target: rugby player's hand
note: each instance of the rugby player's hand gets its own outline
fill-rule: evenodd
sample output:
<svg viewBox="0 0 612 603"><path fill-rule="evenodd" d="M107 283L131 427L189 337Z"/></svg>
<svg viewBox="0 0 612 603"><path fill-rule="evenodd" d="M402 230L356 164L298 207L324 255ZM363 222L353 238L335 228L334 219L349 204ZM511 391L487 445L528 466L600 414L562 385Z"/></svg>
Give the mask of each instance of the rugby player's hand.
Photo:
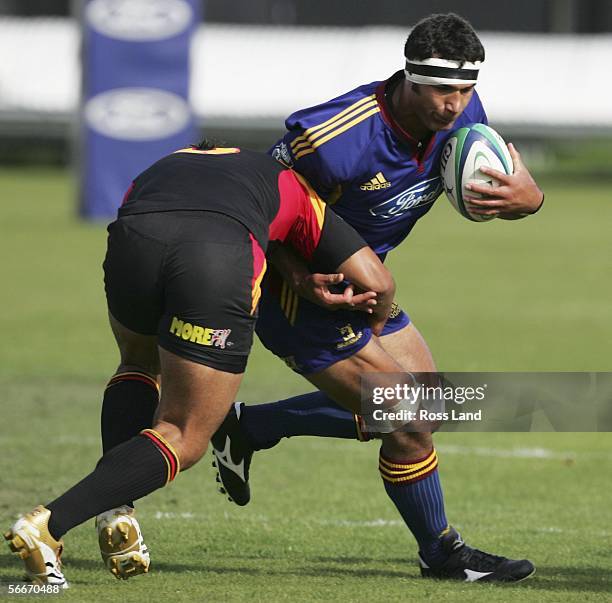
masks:
<svg viewBox="0 0 612 603"><path fill-rule="evenodd" d="M351 283L365 291L376 291L376 305L372 306L368 321L373 334L379 337L391 312L395 291L395 283L391 274L370 247L364 246L341 264L338 269Z"/></svg>
<svg viewBox="0 0 612 603"><path fill-rule="evenodd" d="M514 164L514 174L508 175L486 166L480 168L481 172L494 178L498 183L492 185L473 183L466 184L466 188L470 191L484 195L484 199L471 196L464 196L470 212L483 215L490 215L506 219L518 219L534 213L540 209L544 199L544 195L522 161L521 156L512 143L509 143L508 148Z"/></svg>
<svg viewBox="0 0 612 603"><path fill-rule="evenodd" d="M344 279L343 273L329 274L314 273L306 275L300 282L297 288L297 293L308 300L329 310L358 310L371 314L376 303L377 292L371 291L355 293L355 287L351 284L347 285L341 293L333 292L330 287L337 289L337 285L341 284Z"/></svg>

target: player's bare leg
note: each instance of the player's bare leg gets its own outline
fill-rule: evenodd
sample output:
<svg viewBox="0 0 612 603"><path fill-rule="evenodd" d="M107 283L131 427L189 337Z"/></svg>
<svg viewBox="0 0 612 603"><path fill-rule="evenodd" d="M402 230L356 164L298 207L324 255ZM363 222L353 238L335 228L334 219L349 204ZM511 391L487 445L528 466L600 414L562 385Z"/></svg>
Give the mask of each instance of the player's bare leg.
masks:
<svg viewBox="0 0 612 603"><path fill-rule="evenodd" d="M430 433L414 433L401 430L381 434L382 443L380 452L379 469L386 491L419 544L419 560L423 576L471 581L497 581L512 582L524 579L536 571L528 560L512 560L489 554L467 546L456 531L449 526L445 514L443 497L437 470L438 461ZM396 334L384 344L384 338L372 341L350 358L341 361L318 373L306 376L312 383L355 413L361 412L361 378L364 373L396 373L407 372L405 366L418 366L421 372L435 371L435 367L425 343L416 329L412 328L401 335ZM403 366L385 352L385 347L403 360ZM403 345L408 345L408 351L402 354Z"/></svg>
<svg viewBox="0 0 612 603"><path fill-rule="evenodd" d="M383 344L384 340L390 336L383 338L373 339L364 347L352 356L336 363L321 372L305 375L308 380L354 414L360 414L363 410L361 406L361 379L364 373L402 373L410 371L406 367L410 362L414 362L412 372L425 372L425 368L433 367L433 360L418 361L421 356L427 356L422 349L416 354L405 354L403 358L406 363L403 367L395 358L388 354ZM383 453L393 458L419 458L430 454L432 449L431 433L418 433L402 431L395 432L381 436ZM402 339L396 338L389 347L398 346ZM408 337L409 339L419 332L415 329Z"/></svg>
<svg viewBox="0 0 612 603"><path fill-rule="evenodd" d="M407 326L393 333L380 337L379 342L388 355L392 357L405 371L414 372L435 372L437 369L430 350L424 338L413 323L409 323Z"/></svg>
<svg viewBox="0 0 612 603"><path fill-rule="evenodd" d="M401 330L382 337L378 340L381 346L405 372L433 373L437 370L431 353L424 339L414 324L410 323ZM398 439L402 439L400 445L396 445L395 440L385 440L383 446L387 454L392 458L402 457L408 454L413 458L419 458L425 456L433 447L432 434L427 432L400 432Z"/></svg>
<svg viewBox="0 0 612 603"><path fill-rule="evenodd" d="M61 537L70 529L110 508L118 507L126 501L136 500L162 487L175 478L179 471L191 467L205 452L210 438L227 413L239 387L242 375L225 372L186 360L164 350L160 350L161 370L164 388L153 427L110 450L101 458L93 472L61 496L44 507L40 506L16 522L6 536L15 552L25 561L27 573L42 583L65 583L59 562L62 546Z"/></svg>
<svg viewBox="0 0 612 603"><path fill-rule="evenodd" d="M119 350L120 364L105 389L101 415L101 433L104 453L139 434L142 430L153 426L153 418L159 402L159 381L160 365L156 336L136 333L123 325L109 313L109 322ZM126 501L120 506L106 511L98 515L95 522L101 557L106 567L119 579L126 579L149 571L150 552L143 539L139 523L136 517L133 501Z"/></svg>
<svg viewBox="0 0 612 603"><path fill-rule="evenodd" d="M421 553L431 562L443 562L446 556L441 545L440 536L448 527L444 509L442 493L437 471L437 457L432 444L430 433L417 433L401 430L395 430L379 435L382 441L379 459L379 467L386 493L393 502L417 541ZM404 367L387 353L378 339L372 339L368 344L352 356L336 363L321 372L306 376L315 386L325 392L337 402L356 414L362 414L361 389L362 376L366 373L393 374L405 375ZM401 340L398 336L389 346L398 345ZM408 337L418 334L415 329ZM426 368L424 361L418 368ZM411 382L406 375L406 383Z"/></svg>
<svg viewBox="0 0 612 603"><path fill-rule="evenodd" d="M176 451L180 459L181 470L190 469L206 452L210 439L225 417L237 393L244 373L234 374L192 362L160 348L160 354L163 388L160 403L155 418L154 430L161 434L164 438Z"/></svg>

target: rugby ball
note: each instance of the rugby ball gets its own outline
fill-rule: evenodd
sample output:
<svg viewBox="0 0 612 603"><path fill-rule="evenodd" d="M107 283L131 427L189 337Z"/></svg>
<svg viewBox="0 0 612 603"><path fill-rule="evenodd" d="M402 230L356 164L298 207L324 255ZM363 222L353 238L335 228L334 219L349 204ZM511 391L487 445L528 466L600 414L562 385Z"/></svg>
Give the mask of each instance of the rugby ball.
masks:
<svg viewBox="0 0 612 603"><path fill-rule="evenodd" d="M478 222L488 221L496 217L471 213L467 208L464 202L464 196L471 196L475 198L482 198L479 194L465 189L465 185L470 182L495 185L499 182L479 170L483 165L507 174L512 174L514 170L512 159L503 138L491 127L478 123L474 123L458 129L452 133L443 149L440 163L441 175L446 195L455 209L467 219Z"/></svg>

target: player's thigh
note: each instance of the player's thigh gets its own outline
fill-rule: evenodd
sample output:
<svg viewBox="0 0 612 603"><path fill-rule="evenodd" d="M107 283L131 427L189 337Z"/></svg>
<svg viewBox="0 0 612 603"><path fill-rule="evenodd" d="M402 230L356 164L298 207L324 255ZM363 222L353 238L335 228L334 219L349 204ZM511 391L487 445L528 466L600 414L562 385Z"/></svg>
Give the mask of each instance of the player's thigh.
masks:
<svg viewBox="0 0 612 603"><path fill-rule="evenodd" d="M216 431L227 414L236 396L243 374L226 372L184 358L160 347L161 372L163 385L160 402L156 414L154 428L171 444L178 454L182 469L190 468L204 454L211 436Z"/></svg>
<svg viewBox="0 0 612 603"><path fill-rule="evenodd" d="M437 372L436 366L431 353L427 344L415 325L411 322L402 329L379 338L380 344L406 372ZM423 430L418 431L400 430L383 438L383 451L392 458L403 458L406 454L415 455L427 453L433 445L431 433Z"/></svg>
<svg viewBox="0 0 612 603"><path fill-rule="evenodd" d="M379 344L376 340L372 339L362 348L351 356L338 362L319 372L304 375L311 383L334 399L337 403L357 414L361 413L361 378L366 373L401 373L403 369Z"/></svg>
<svg viewBox="0 0 612 603"><path fill-rule="evenodd" d="M413 323L409 323L408 325L397 331L381 337L379 339L380 344L383 348L402 368L402 370L412 372L434 372L437 370L432 355L426 342L418 330Z"/></svg>

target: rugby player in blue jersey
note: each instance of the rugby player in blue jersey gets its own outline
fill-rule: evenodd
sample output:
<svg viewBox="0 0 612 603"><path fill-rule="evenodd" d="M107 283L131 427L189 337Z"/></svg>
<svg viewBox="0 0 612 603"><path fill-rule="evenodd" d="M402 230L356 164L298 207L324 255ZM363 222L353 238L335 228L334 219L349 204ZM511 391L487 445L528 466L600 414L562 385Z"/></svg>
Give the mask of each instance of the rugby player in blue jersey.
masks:
<svg viewBox="0 0 612 603"><path fill-rule="evenodd" d="M485 51L470 24L455 14L432 15L416 25L405 44L405 68L384 81L366 84L328 102L296 112L286 120L287 133L270 151L276 159L304 175L340 216L353 226L382 259L408 236L417 220L427 213L442 191L439 170L440 153L451 130L472 122L488 123L485 111L474 88ZM335 299L309 271L306 265L288 254L282 262L277 253L276 274L270 273L266 281L256 330L264 345L317 387L319 391L256 407L237 403L212 439L222 489L240 506L249 503L249 467L253 451L274 447L283 437L302 435L370 439L360 415L360 376L365 372L436 372L430 349L405 312L395 305L380 338L373 337L364 313L337 308ZM415 433L399 430L383 440L378 465L386 491L418 543L421 573L425 576L473 581L519 581L533 574L534 567L528 560L514 561L468 547L447 521L431 433ZM472 211L514 220L538 211L544 196L525 167L517 151L510 145L515 171L510 177L491 172L500 182L496 187L473 185L472 191L487 195L486 199L471 199Z"/></svg>

